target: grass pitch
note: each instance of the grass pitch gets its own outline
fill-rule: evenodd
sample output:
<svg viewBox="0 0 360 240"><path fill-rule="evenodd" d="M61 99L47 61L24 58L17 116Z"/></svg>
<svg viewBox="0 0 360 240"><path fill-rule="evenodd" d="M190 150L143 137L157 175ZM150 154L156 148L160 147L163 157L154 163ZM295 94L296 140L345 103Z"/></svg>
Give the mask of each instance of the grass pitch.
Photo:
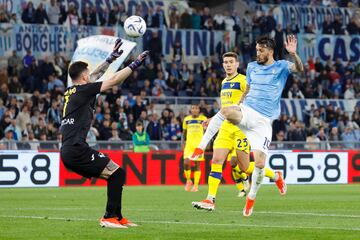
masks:
<svg viewBox="0 0 360 240"><path fill-rule="evenodd" d="M103 213L105 204L106 188L94 187L42 188L0 189L0 239L112 239L208 239L269 239L273 240L282 239L355 239L360 239L360 185L288 185L288 194L282 198L274 185L262 186L258 195L253 214L249 219L242 216L242 210L245 200L236 197L237 192L234 186L228 185L221 185L219 189L215 212L206 212L191 208L191 202L201 200L206 196L207 186L201 186L198 193L185 192L182 186L130 187L124 187L124 216L141 225L137 228L121 229L103 229L98 224L98 220Z"/></svg>

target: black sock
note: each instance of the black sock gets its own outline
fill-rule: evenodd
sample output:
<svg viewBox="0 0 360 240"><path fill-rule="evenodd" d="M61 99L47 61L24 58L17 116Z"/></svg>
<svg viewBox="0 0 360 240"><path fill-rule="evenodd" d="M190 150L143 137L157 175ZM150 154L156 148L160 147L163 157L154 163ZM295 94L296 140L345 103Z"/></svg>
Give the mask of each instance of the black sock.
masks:
<svg viewBox="0 0 360 240"><path fill-rule="evenodd" d="M121 207L123 186L125 181L125 171L121 168L119 168L108 178L107 183L107 195L108 199L107 201L106 212L104 216L104 218L118 217L120 219L122 218Z"/></svg>

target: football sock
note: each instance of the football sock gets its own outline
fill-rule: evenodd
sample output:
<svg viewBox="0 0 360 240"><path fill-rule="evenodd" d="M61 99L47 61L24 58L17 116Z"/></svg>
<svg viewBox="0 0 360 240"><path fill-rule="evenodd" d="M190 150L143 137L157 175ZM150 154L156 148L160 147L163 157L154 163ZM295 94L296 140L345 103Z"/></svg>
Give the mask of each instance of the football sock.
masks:
<svg viewBox="0 0 360 240"><path fill-rule="evenodd" d="M232 169L232 175L235 182L236 188L240 191L244 189L244 185L242 181L243 181L242 174L240 169L238 165L237 165L233 168Z"/></svg>
<svg viewBox="0 0 360 240"><path fill-rule="evenodd" d="M200 179L201 175L201 171L194 171L194 186L198 186L199 184Z"/></svg>
<svg viewBox="0 0 360 240"><path fill-rule="evenodd" d="M187 181L191 180L191 170L184 170L184 174Z"/></svg>
<svg viewBox="0 0 360 240"><path fill-rule="evenodd" d="M122 194L123 186L125 182L125 171L121 168L119 168L108 178L107 183L107 197L108 197L107 201L106 212L103 218L119 217L117 218L122 219L122 210L121 212L122 204Z"/></svg>
<svg viewBox="0 0 360 240"><path fill-rule="evenodd" d="M253 172L252 175L252 182L249 194L248 195L250 199L255 199L256 197L256 195L261 185L262 179L263 181L264 173L264 169L261 169L257 167L255 167Z"/></svg>
<svg viewBox="0 0 360 240"><path fill-rule="evenodd" d="M266 167L264 169L264 172L265 170L264 175L272 180L276 181L278 179L274 179L278 177L274 174L276 173L270 169Z"/></svg>
<svg viewBox="0 0 360 240"><path fill-rule="evenodd" d="M211 167L211 171L208 178L208 184L209 186L208 191L208 195L207 199L212 200L214 203L218 188L222 178L222 164L212 164Z"/></svg>
<svg viewBox="0 0 360 240"><path fill-rule="evenodd" d="M247 168L246 173L250 175L251 174L252 174L254 170L255 164L254 162L250 162L249 165L248 170Z"/></svg>
<svg viewBox="0 0 360 240"><path fill-rule="evenodd" d="M202 138L201 143L200 141L199 148L200 148L204 150L210 141L213 137L218 131L223 122L224 122L225 118L221 113L220 111L213 117L212 117L207 128L205 133Z"/></svg>

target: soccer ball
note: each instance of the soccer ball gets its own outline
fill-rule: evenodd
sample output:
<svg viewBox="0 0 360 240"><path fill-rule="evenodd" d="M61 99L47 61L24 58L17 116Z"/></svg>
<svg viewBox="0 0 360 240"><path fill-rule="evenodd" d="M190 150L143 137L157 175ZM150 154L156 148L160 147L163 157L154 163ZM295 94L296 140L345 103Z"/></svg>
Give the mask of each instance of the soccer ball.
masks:
<svg viewBox="0 0 360 240"><path fill-rule="evenodd" d="M124 23L124 29L126 33L129 37L137 38L138 37L143 36L146 31L146 24L144 20L144 19L139 16L137 16L133 15L126 19Z"/></svg>

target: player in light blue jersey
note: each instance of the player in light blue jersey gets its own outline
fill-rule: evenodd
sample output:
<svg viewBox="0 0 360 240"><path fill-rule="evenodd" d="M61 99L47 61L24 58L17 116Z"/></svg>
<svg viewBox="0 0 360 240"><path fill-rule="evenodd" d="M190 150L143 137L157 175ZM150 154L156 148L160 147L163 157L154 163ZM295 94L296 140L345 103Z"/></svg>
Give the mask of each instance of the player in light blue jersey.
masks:
<svg viewBox="0 0 360 240"><path fill-rule="evenodd" d="M252 174L252 183L250 191L247 198L243 213L244 216L251 216L257 192L259 190L264 174L265 161L271 141L272 133L272 121L278 117L280 113L280 98L287 79L291 72L303 72L303 65L299 57L296 52L297 46L297 38L293 35L289 35L284 46L295 63L284 60L274 61L274 54L275 44L274 40L268 37L262 37L257 40L256 49L256 61L249 63L247 67L246 78L248 83L246 96L241 101L240 106L222 108L211 120L201 142L191 158L196 158L203 150L214 135L215 135L225 118L240 127L248 138L254 155L255 163L255 168ZM282 196L286 194L286 185L280 173L278 174L276 183ZM246 172L246 168L241 170Z"/></svg>

